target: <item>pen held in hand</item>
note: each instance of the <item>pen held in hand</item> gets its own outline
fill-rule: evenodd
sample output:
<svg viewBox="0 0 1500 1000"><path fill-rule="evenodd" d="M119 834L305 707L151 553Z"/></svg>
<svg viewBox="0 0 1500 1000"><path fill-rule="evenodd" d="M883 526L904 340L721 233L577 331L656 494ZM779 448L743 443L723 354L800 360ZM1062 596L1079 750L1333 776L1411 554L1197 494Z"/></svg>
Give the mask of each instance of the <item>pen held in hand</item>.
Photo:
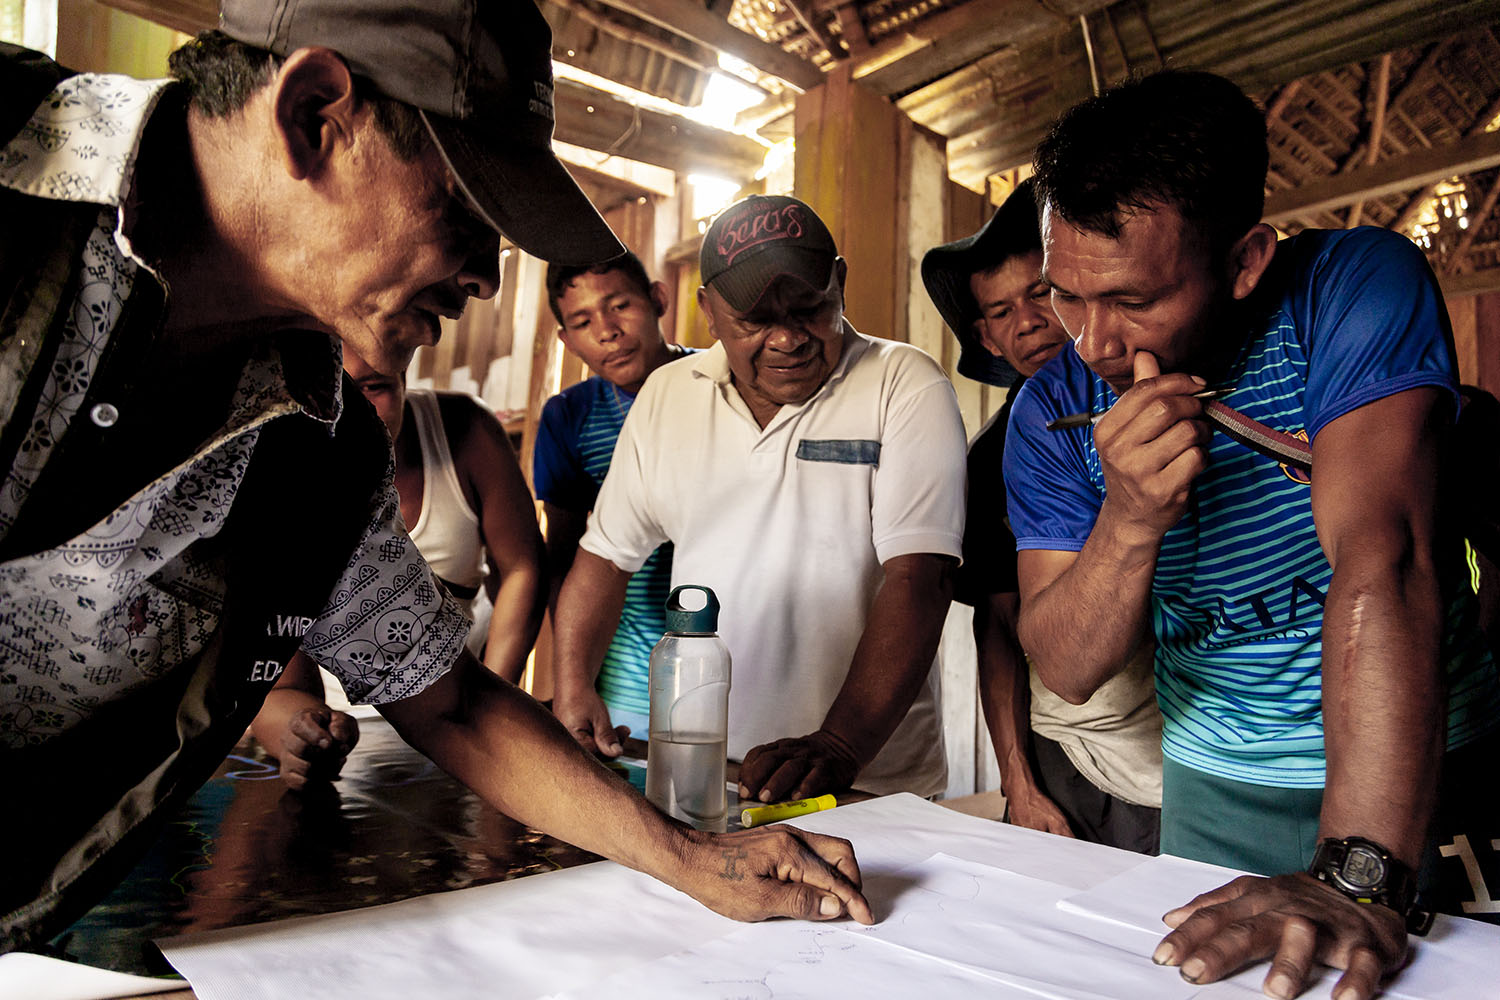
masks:
<svg viewBox="0 0 1500 1000"><path fill-rule="evenodd" d="M1091 425L1103 418L1108 411L1084 412L1065 415L1048 422L1045 426L1048 431L1058 431ZM1192 394L1194 398L1207 401L1220 399L1234 392L1237 386L1203 390Z"/></svg>

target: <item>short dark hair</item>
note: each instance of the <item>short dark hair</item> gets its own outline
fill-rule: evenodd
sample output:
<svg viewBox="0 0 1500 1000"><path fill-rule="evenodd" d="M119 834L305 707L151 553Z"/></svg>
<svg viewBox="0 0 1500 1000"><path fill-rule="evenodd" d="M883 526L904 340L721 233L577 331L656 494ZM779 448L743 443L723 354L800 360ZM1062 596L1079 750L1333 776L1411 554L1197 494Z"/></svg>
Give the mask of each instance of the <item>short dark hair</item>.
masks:
<svg viewBox="0 0 1500 1000"><path fill-rule="evenodd" d="M1262 218L1268 158L1264 112L1231 81L1207 72L1166 70L1130 81L1073 107L1060 117L1035 151L1037 205L1048 205L1071 224L1115 239L1129 214L1169 204L1197 226L1214 254L1221 253Z"/></svg>
<svg viewBox="0 0 1500 1000"><path fill-rule="evenodd" d="M651 295L652 282L639 258L631 251L627 250L613 258L593 265L565 265L548 263L545 280L549 306L559 325L564 325L559 302L571 282L583 273L604 274L613 271L621 271L649 299Z"/></svg>
<svg viewBox="0 0 1500 1000"><path fill-rule="evenodd" d="M226 117L240 111L253 94L269 82L279 63L273 54L238 41L217 29L201 33L168 56L170 74L188 88L191 106L208 118ZM355 76L356 93L360 100L369 104L378 130L385 136L398 157L409 161L421 154L431 140L421 119L414 107L379 94L367 80Z"/></svg>

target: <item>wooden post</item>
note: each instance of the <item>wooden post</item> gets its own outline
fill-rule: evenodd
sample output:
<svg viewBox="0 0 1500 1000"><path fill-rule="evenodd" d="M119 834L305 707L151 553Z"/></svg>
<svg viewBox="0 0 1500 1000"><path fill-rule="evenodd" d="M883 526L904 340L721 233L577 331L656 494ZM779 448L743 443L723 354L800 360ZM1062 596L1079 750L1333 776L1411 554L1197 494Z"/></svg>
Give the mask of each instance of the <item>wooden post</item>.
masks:
<svg viewBox="0 0 1500 1000"><path fill-rule="evenodd" d="M897 291L904 283L905 263L897 260L898 240L904 227L898 213L902 204L899 148L901 131L913 127L909 119L886 99L852 81L847 64L829 74L826 82L797 98L794 115L796 143L794 186L796 195L813 207L827 225L850 268L846 288L846 315L861 332L886 339L906 340L905 299L897 300Z"/></svg>

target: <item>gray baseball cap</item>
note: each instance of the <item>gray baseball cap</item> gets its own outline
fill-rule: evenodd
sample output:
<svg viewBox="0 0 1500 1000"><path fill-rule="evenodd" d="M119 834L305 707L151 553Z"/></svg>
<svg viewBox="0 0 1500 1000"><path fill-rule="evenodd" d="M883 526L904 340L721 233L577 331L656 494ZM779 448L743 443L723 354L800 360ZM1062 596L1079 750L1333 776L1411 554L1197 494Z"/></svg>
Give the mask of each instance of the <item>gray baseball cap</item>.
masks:
<svg viewBox="0 0 1500 1000"><path fill-rule="evenodd" d="M339 52L355 75L368 79L382 94L416 108L449 169L488 223L529 253L551 262L584 266L618 256L624 249L550 148L554 119L550 29L532 0L221 0L220 29L238 41L283 56L305 46L325 46Z"/></svg>

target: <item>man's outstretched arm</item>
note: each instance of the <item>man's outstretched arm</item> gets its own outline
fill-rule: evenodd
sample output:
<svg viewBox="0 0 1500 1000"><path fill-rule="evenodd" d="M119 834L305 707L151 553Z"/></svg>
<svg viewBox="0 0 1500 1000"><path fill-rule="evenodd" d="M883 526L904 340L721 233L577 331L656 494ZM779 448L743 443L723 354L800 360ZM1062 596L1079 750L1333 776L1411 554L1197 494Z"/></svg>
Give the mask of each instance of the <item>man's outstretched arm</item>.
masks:
<svg viewBox="0 0 1500 1000"><path fill-rule="evenodd" d="M589 757L548 713L523 692L483 669L472 656L464 652L451 671L417 696L380 707L402 737L498 809L524 823L673 885L716 911L736 919L757 920L779 915L826 920L847 914L866 924L874 921L860 888L860 872L848 842L780 826L722 835L699 832L666 818L618 776Z"/></svg>
<svg viewBox="0 0 1500 1000"><path fill-rule="evenodd" d="M1443 728L1444 688L1439 659L1443 613L1434 556L1436 484L1444 398L1440 390L1423 387L1378 400L1331 421L1314 440L1312 506L1320 543L1334 571L1324 611L1322 674L1327 773L1319 833L1320 838L1362 837L1381 845L1414 871L1418 867L1434 803ZM1212 982L1251 962L1272 957L1265 990L1270 996L1293 997L1302 991L1314 963L1346 969L1333 994L1340 1000L1364 1000L1375 995L1382 975L1401 967L1407 942L1403 916L1379 904L1358 903L1303 873L1267 879L1243 878L1166 915L1174 930L1161 943L1156 959L1181 966L1185 979Z"/></svg>
<svg viewBox="0 0 1500 1000"><path fill-rule="evenodd" d="M855 652L845 680L818 732L761 745L748 751L740 768L740 796L768 802L802 798L847 788L860 770L874 758L910 708L931 668L952 595L952 558L928 553L894 557L883 564L884 578L874 600L866 627Z"/></svg>

